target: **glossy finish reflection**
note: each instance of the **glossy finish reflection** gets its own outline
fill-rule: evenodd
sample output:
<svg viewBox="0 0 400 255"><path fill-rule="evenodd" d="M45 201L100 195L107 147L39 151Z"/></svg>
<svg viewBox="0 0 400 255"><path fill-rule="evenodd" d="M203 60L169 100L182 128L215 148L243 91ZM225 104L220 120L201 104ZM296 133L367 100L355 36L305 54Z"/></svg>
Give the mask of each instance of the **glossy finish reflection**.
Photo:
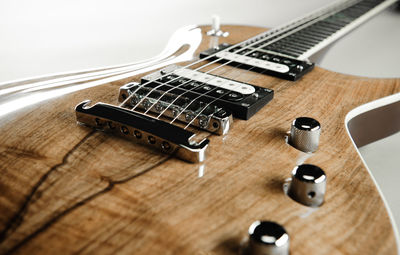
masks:
<svg viewBox="0 0 400 255"><path fill-rule="evenodd" d="M174 33L165 49L157 56L146 61L127 64L116 66L70 73L56 74L0 84L0 117L1 123L5 123L9 114L16 114L26 107L38 104L46 100L58 97L81 90L126 78L170 64L191 60L195 51L202 40L201 29L195 26L187 26Z"/></svg>

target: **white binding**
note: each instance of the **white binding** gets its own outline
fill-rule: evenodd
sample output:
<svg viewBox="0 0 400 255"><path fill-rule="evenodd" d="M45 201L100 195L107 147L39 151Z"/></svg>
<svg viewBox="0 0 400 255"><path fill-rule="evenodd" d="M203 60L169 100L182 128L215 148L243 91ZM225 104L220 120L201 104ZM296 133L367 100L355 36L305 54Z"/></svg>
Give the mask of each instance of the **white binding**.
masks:
<svg viewBox="0 0 400 255"><path fill-rule="evenodd" d="M397 1L398 0L388 0L384 2L383 2L360 17L354 20L353 22L334 33L330 36L313 47L297 58L300 60L305 60L315 53L324 48L333 42L360 25L369 19L385 9Z"/></svg>
<svg viewBox="0 0 400 255"><path fill-rule="evenodd" d="M376 100L365 104L358 107L352 110L346 115L344 123L346 128L347 133L350 137L351 141L369 174L375 185L378 191L385 206L391 222L394 233L397 246L397 251L400 255L400 237L397 225L394 218L393 214L386 199L383 194L383 193L378 184L372 173L359 151L350 133L348 126L349 121L355 117L361 114L386 105L400 101L400 93L392 95L382 98Z"/></svg>

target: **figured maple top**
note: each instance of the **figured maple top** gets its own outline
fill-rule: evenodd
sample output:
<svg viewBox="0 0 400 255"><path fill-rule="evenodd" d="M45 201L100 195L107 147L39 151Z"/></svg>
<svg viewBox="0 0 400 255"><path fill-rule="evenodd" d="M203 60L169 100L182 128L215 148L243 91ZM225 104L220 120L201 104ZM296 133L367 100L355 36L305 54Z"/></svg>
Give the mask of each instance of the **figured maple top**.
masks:
<svg viewBox="0 0 400 255"><path fill-rule="evenodd" d="M346 132L344 118L350 110L362 104L400 91L400 79L374 79L338 74L318 67L298 81L292 82L226 66L212 73L275 90L275 98L248 121L235 119L228 136L209 135L211 142L208 158L204 164L190 164L140 145L84 127L76 125L74 106L86 99L117 104L118 88L127 81L138 80L142 75L69 94L25 109L3 120L0 129L0 253L35 254L70 254L74 253L97 254L238 254L251 223L256 220L271 220L282 224L291 236L291 254L396 254L397 250L394 232L386 209L373 180L360 159ZM316 210L300 205L283 194L282 185L294 167L301 162L319 165L328 176L326 200L322 207ZM302 116L314 117L323 125L319 150L311 155L301 153L285 143L284 137L293 119ZM265 30L261 28L238 26L223 26L231 35L219 42L237 43ZM197 53L209 47L209 38L205 36Z"/></svg>

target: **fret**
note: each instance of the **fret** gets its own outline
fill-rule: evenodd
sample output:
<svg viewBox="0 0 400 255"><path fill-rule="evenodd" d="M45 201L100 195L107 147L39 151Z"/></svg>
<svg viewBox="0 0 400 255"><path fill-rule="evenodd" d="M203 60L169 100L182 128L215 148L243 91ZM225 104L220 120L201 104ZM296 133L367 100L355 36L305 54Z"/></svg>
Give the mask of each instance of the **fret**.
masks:
<svg viewBox="0 0 400 255"><path fill-rule="evenodd" d="M382 10L390 5L396 1L394 0L387 0L385 1L361 1L355 4L324 19L316 24L323 26L330 23L329 28L327 27L325 34L329 31L331 32L327 37L317 44L312 48L304 52L298 59L303 59L310 56L316 52L320 49L332 42L347 32L352 28L358 25L363 21ZM332 25L341 27L334 32L331 27ZM310 30L306 28L304 30L308 32L312 31L319 32L314 29Z"/></svg>
<svg viewBox="0 0 400 255"><path fill-rule="evenodd" d="M318 40L318 42L319 42L325 39L327 37L325 36L320 34L314 33L310 31L306 30L303 30L299 32L299 35L304 36L308 36L306 37L312 38L316 40Z"/></svg>
<svg viewBox="0 0 400 255"><path fill-rule="evenodd" d="M292 52L290 51L284 50L284 49L279 51L273 50L263 49L261 49L259 50L267 53L276 55L286 57L295 58L300 55L297 53Z"/></svg>
<svg viewBox="0 0 400 255"><path fill-rule="evenodd" d="M301 54L307 49L301 49L294 47L288 46L286 47L283 46L276 48L277 52L279 52L283 50L299 54Z"/></svg>
<svg viewBox="0 0 400 255"><path fill-rule="evenodd" d="M304 31L308 33L317 34L319 36L321 36L325 38L326 37L330 36L332 33L327 31L322 28L320 28L315 25L313 26L311 26L305 30Z"/></svg>
<svg viewBox="0 0 400 255"><path fill-rule="evenodd" d="M344 15L348 18L353 19L357 18L363 14L364 12L361 10L349 10L351 9L347 10L343 12L340 13Z"/></svg>
<svg viewBox="0 0 400 255"><path fill-rule="evenodd" d="M300 46L307 47L307 49L312 47L316 44L315 43L311 43L307 41L303 40L299 41L297 41L288 37L286 38L282 41L282 42L286 44L292 44Z"/></svg>
<svg viewBox="0 0 400 255"><path fill-rule="evenodd" d="M291 48L298 49L303 50L301 49L302 47L300 46L297 48L296 45L293 45L282 42L284 41L280 41L278 42L273 44L272 46L276 47L285 48Z"/></svg>
<svg viewBox="0 0 400 255"><path fill-rule="evenodd" d="M272 48L267 48L264 50L267 50L273 52L278 52L283 53L290 56L295 57L299 56L300 54L301 56L301 52L296 52L298 51L284 49Z"/></svg>
<svg viewBox="0 0 400 255"><path fill-rule="evenodd" d="M296 36L297 41L301 42L303 39L307 40L315 45L319 43L321 40L321 38L316 38L315 35L310 35L303 32L301 33L297 33Z"/></svg>
<svg viewBox="0 0 400 255"><path fill-rule="evenodd" d="M319 22L319 23L323 25L325 27L338 30L342 28L343 26L328 22L329 21L324 20Z"/></svg>
<svg viewBox="0 0 400 255"><path fill-rule="evenodd" d="M313 54L349 31L356 26L360 24L368 18L394 3L397 0L363 0L359 1L340 1L340 2L288 24L256 36L242 43L238 43L238 47L233 47L229 50L232 54L241 49L240 55L244 55L249 54L251 58L258 58L258 54L254 55L253 51L264 51L271 52L276 55L281 54L295 58L307 62L307 58ZM294 74L292 68L285 77L285 79L295 80L302 75ZM227 62L227 59L221 59L220 62ZM281 74L274 73L275 76L281 77ZM242 64L243 68L250 65ZM208 56L211 51L203 55ZM238 61L232 61L237 64Z"/></svg>
<svg viewBox="0 0 400 255"><path fill-rule="evenodd" d="M323 21L331 23L335 25L337 25L341 27L343 27L349 24L350 22L351 21L343 20L341 19L336 16L332 16L328 17L329 18L323 20Z"/></svg>
<svg viewBox="0 0 400 255"><path fill-rule="evenodd" d="M297 49L296 49L289 47L283 47L276 45L272 44L272 45L266 47L265 49L274 51L278 52L283 51L283 50L287 52L288 51L301 54L304 51Z"/></svg>
<svg viewBox="0 0 400 255"><path fill-rule="evenodd" d="M301 51L307 50L310 47L304 44L294 43L292 43L288 41L285 43L282 41L280 45L287 48L292 49L292 48L297 50L297 49Z"/></svg>
<svg viewBox="0 0 400 255"><path fill-rule="evenodd" d="M282 52L278 52L280 53L274 51L257 48L254 48L250 47L251 50L254 50L258 52L259 54L258 59L267 60L271 60L273 57L274 56L285 58L289 58L289 59L294 57L295 56L288 55Z"/></svg>
<svg viewBox="0 0 400 255"><path fill-rule="evenodd" d="M308 43L314 45L318 44L321 41L310 37L300 35L299 33L295 33L288 37L289 38L293 38L294 40L307 42Z"/></svg>
<svg viewBox="0 0 400 255"><path fill-rule="evenodd" d="M289 56L297 58L297 57L301 55L301 53L295 53L291 51L283 50L279 51L279 52Z"/></svg>
<svg viewBox="0 0 400 255"><path fill-rule="evenodd" d="M340 29L341 28L333 28L329 26L325 26L325 25L319 22L315 24L312 27L316 29L321 32L329 34L329 35L336 32L336 31Z"/></svg>

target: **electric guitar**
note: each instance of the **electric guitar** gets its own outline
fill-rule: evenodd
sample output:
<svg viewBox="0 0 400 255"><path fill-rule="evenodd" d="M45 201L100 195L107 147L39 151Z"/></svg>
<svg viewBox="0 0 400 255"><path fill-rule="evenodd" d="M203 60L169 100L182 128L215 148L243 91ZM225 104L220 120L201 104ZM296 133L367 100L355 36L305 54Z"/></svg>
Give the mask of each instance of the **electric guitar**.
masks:
<svg viewBox="0 0 400 255"><path fill-rule="evenodd" d="M399 93L400 79L377 79L351 76L324 70L307 60L310 56L395 2L391 0L363 0L359 1L340 1L271 30L245 26L215 26L187 27L175 33L174 43L161 55L147 62L20 81L1 85L0 164L0 254L61 254L82 253L108 254L289 254L359 254L397 254L398 248L395 231L383 200L373 180L358 155L345 123L346 115L353 109L372 100Z"/></svg>

